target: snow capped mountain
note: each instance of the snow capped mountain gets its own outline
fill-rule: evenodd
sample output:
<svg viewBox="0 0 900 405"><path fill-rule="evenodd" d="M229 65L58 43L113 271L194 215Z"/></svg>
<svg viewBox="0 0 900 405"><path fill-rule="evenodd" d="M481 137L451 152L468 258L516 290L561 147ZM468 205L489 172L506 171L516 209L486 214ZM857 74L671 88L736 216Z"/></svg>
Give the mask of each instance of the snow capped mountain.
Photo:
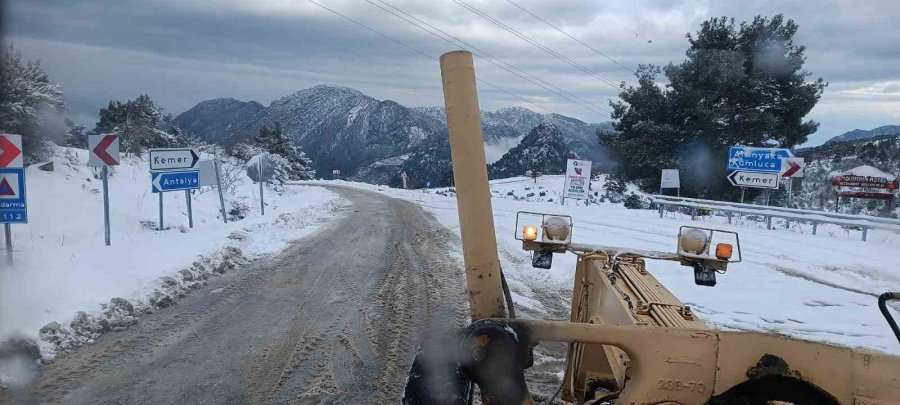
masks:
<svg viewBox="0 0 900 405"><path fill-rule="evenodd" d="M531 170L540 172L544 174L560 174L565 172L566 159L572 154L562 133L558 126L549 122L543 122L534 128L524 137L520 143L508 152L498 161L490 165L489 170L491 178L501 178L525 175L525 172Z"/></svg>
<svg viewBox="0 0 900 405"><path fill-rule="evenodd" d="M871 138L886 135L900 135L900 125L886 125L884 126L878 127L871 130L866 130L856 129L834 137L825 142L827 143L832 143Z"/></svg>
<svg viewBox="0 0 900 405"><path fill-rule="evenodd" d="M248 121L257 113L266 107L256 101L244 102L231 98L220 98L211 100L202 101L189 110L179 115L174 119L174 123L178 126L185 129L189 128L191 134L207 140L216 141L222 140L225 135L229 134L237 127Z"/></svg>
<svg viewBox="0 0 900 405"><path fill-rule="evenodd" d="M560 130L570 148L581 156L597 161L606 159L604 153L597 140L597 130L609 131L613 130L611 123L590 124L573 118L557 114L541 114L522 107L517 106L498 109L494 111L482 111L481 116L488 161L490 163L497 160L531 130L542 123L552 123ZM443 107L418 107L417 111L435 118L446 124L446 117ZM491 148L498 145L502 148Z"/></svg>
<svg viewBox="0 0 900 405"><path fill-rule="evenodd" d="M399 171L406 169L415 187L430 182L434 185L443 185L449 181L449 148L444 107L425 107L409 108L390 100L377 100L351 88L331 85L319 85L279 98L265 108L255 102L245 103L229 98L205 101L175 118L175 122L183 129L204 139L228 145L239 143L257 134L262 126L280 122L286 135L293 139L313 161L314 167L319 174L327 177L336 169L344 176L365 182L399 184ZM554 114L540 114L521 107L512 107L482 112L485 144L489 163L497 160L535 127L545 122L551 123L558 129L569 148L579 155L597 160L604 156L596 135L598 129L611 130L611 124L588 124L576 119Z"/></svg>

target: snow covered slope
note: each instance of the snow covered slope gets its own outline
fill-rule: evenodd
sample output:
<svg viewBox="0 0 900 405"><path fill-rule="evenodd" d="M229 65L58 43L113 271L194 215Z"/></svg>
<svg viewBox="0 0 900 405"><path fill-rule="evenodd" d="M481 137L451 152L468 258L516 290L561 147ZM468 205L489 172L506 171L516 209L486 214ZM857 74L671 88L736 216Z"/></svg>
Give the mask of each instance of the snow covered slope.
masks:
<svg viewBox="0 0 900 405"><path fill-rule="evenodd" d="M777 227L769 232L763 224L747 220L731 225L723 217L704 217L692 222L689 215L672 214L660 219L657 210L626 210L621 204L559 205L558 193L562 188L562 176L546 176L538 179L536 184L525 178L492 181L492 202L502 265L509 279L515 302L530 316L567 318L576 259L573 254L556 255L551 270L531 269L529 256L515 239L515 215L517 211L532 211L573 215L574 221L573 241L667 251L674 251L679 225L692 225L739 232L745 261L731 266L726 274L719 276L719 284L714 288L695 286L691 269L672 262L648 261L648 268L679 298L693 307L702 318L714 327L780 333L801 338L900 354L900 348L876 306L876 295L888 290L900 291L900 276L895 265L900 256L900 234L877 230L867 243L860 241L858 236L836 227L820 228L817 236L812 236L809 229ZM448 228L459 232L455 195L449 190L400 190L346 182L418 203L431 212Z"/></svg>
<svg viewBox="0 0 900 405"><path fill-rule="evenodd" d="M235 265L284 248L288 242L313 231L319 224L335 215L344 202L334 194L318 187L288 187L280 194L268 189L265 197L266 216L259 216L258 187L247 178L236 162L227 163L224 172L234 174L235 182L225 197L227 210L244 211L246 218L224 224L220 218L218 194L207 186L192 195L194 229L188 229L185 195L182 191L166 193L164 197L165 231L157 231L158 199L151 191L147 162L136 158L125 158L111 171L110 184L112 246L104 246L101 183L86 164L86 150L58 148L52 172L40 171L35 165L26 169L30 224L12 226L14 246L14 263L0 266L0 342L12 336L37 337L39 328L55 320L65 328L77 310L96 315L111 298L122 297L138 307L165 299L165 285L176 291L218 271L225 271Z"/></svg>

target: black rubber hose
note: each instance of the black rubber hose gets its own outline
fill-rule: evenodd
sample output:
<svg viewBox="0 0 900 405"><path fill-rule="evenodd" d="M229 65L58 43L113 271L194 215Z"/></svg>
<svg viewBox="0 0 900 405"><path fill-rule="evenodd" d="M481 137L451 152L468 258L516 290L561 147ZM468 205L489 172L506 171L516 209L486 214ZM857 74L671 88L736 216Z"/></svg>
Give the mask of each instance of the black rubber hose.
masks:
<svg viewBox="0 0 900 405"><path fill-rule="evenodd" d="M880 310L890 326L898 341L900 344L900 328L897 324L892 315L887 308L886 303L889 300L900 300L900 292L885 292L879 296L878 301L878 305Z"/></svg>
<svg viewBox="0 0 900 405"><path fill-rule="evenodd" d="M507 306L507 309L509 318L516 318L515 308L512 299L511 295L504 273L501 266L500 270L501 284Z"/></svg>

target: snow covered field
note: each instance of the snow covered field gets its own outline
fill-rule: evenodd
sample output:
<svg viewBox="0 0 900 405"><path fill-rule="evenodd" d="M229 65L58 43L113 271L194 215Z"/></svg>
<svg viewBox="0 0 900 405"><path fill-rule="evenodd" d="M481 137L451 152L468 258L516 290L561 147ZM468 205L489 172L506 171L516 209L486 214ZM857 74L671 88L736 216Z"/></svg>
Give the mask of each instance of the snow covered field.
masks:
<svg viewBox="0 0 900 405"><path fill-rule="evenodd" d="M494 216L502 263L518 306L552 317L566 317L574 273L575 255L556 255L551 270L531 269L529 255L514 238L516 211L532 211L572 215L574 219L573 241L667 251L674 251L679 225L694 225L739 232L745 261L730 266L727 273L718 277L719 284L714 288L694 286L692 270L673 262L648 261L648 269L677 296L692 307L708 323L718 328L783 333L795 337L900 354L900 347L877 308L876 296L886 290L900 291L900 270L895 266L900 258L900 235L885 231L870 231L869 242L861 242L857 231L846 231L835 226L821 227L818 236L798 227L765 230L765 224L749 221L728 225L724 217L704 217L694 222L686 215L669 213L661 219L656 210L628 210L620 204L578 205L560 206L558 193L562 188L562 176L544 176L534 184L530 178L505 179L492 182ZM420 190L399 190L365 184L340 182L348 185L377 190L389 195L415 202L431 212L447 227L459 232L455 196L444 189Z"/></svg>
<svg viewBox="0 0 900 405"><path fill-rule="evenodd" d="M110 185L112 246L104 246L101 182L86 165L87 157L85 150L59 148L52 172L40 171L35 165L26 169L30 222L26 225L13 225L14 261L11 267L0 256L0 341L13 337L37 338L39 328L54 320L66 328L77 310L96 316L111 298L121 297L138 307L162 299L165 288L176 293L197 287L199 279L269 253L280 251L291 241L314 231L318 225L337 215L336 210L346 203L335 194L319 187L289 186L280 194L268 189L265 196L266 216L259 215L258 188L235 166L228 167L236 174L234 186L226 196L226 209L231 210L231 202L248 207L246 218L226 224L222 223L217 192L207 186L192 195L194 229L188 228L185 194L181 191L166 193L164 199L165 231L155 230L158 219L158 198L151 190L147 161L124 157L121 165L111 170Z"/></svg>

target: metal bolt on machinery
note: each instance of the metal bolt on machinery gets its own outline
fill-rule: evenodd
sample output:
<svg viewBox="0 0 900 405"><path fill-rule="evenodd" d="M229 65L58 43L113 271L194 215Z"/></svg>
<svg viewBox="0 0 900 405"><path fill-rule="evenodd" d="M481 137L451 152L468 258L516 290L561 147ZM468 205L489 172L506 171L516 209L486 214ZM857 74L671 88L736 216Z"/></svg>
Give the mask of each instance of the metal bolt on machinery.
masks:
<svg viewBox="0 0 900 405"><path fill-rule="evenodd" d="M484 404L533 404L523 373L532 364L532 347L543 342L569 342L561 399L575 404L864 404L875 405L900 404L900 357L768 334L713 330L661 284L648 269L647 261L672 260L693 268L696 285L714 287L717 275L724 275L730 263L741 261L740 242L737 233L682 226L672 253L576 243L570 241L574 225L571 217L524 212L517 215L516 238L522 241L523 249L533 252L533 266L548 269L554 253L572 252L578 256L569 322L517 319L499 267L484 158L473 59L469 52L453 51L440 58L461 227L472 323L456 335L424 341L411 370L404 398L404 404L469 404L477 384ZM900 297L900 293L885 293L878 299L881 310L900 342L900 331L884 303Z"/></svg>

